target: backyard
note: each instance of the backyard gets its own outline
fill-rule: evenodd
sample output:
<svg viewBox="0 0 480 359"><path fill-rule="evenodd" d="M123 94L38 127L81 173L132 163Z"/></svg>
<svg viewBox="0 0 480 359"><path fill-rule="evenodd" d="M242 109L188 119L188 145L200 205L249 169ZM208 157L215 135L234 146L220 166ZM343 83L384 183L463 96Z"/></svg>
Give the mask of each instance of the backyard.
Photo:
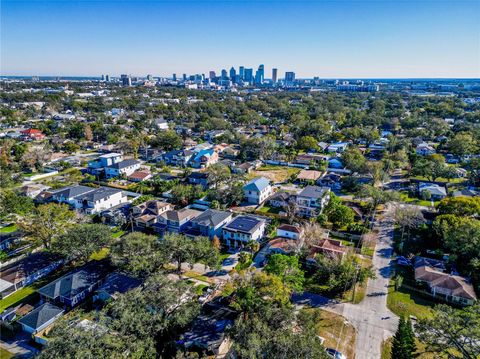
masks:
<svg viewBox="0 0 480 359"><path fill-rule="evenodd" d="M298 174L301 170L299 168L295 168L282 166L264 166L255 170L248 174L248 179L253 179L253 178L262 176L267 178L275 183L280 183L287 182L294 175Z"/></svg>

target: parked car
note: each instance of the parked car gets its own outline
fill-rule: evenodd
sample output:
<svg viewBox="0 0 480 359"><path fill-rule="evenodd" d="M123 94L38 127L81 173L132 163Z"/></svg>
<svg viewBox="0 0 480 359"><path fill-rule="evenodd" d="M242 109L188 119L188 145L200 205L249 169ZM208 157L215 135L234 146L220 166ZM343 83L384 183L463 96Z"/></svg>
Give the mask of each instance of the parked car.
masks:
<svg viewBox="0 0 480 359"><path fill-rule="evenodd" d="M347 359L345 355L342 353L332 348L326 348L326 351L329 356L335 359Z"/></svg>

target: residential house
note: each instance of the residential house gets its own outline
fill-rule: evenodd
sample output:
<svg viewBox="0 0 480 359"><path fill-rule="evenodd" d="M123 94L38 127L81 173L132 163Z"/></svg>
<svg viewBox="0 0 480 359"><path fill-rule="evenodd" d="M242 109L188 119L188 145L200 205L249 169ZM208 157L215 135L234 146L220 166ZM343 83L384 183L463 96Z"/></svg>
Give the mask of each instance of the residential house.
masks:
<svg viewBox="0 0 480 359"><path fill-rule="evenodd" d="M26 332L34 335L46 328L55 322L58 318L62 316L65 310L49 303L44 303L17 321L22 326L22 330Z"/></svg>
<svg viewBox="0 0 480 359"><path fill-rule="evenodd" d="M88 162L87 168L88 172L93 174L98 175L104 172L104 168L111 166L122 161L123 161L123 155L119 153L108 153L98 157L97 159Z"/></svg>
<svg viewBox="0 0 480 359"><path fill-rule="evenodd" d="M301 155L297 155L295 159L295 163L298 164L309 166L313 163L319 163L328 159L328 156L317 154L299 154Z"/></svg>
<svg viewBox="0 0 480 359"><path fill-rule="evenodd" d="M223 227L222 232L223 241L226 246L230 248L241 248L251 241L259 241L263 237L266 225L266 221L264 219L251 216L241 215L236 217L229 223Z"/></svg>
<svg viewBox="0 0 480 359"><path fill-rule="evenodd" d="M272 193L273 189L268 179L264 177L258 177L253 179L249 182L243 187L244 195L245 198L248 203L256 204L260 204L264 202Z"/></svg>
<svg viewBox="0 0 480 359"><path fill-rule="evenodd" d="M127 177L128 180L132 182L140 182L148 180L152 178L152 174L149 172L144 170L142 171L136 171L131 174Z"/></svg>
<svg viewBox="0 0 480 359"><path fill-rule="evenodd" d="M429 289L432 296L459 305L471 305L478 300L473 287L473 286L466 278L456 275L452 275L438 270L426 265L415 268L415 280L420 283L425 283Z"/></svg>
<svg viewBox="0 0 480 359"><path fill-rule="evenodd" d="M50 187L39 183L33 183L25 185L21 188L21 192L28 197L32 198L32 199L37 197L40 193L49 189L50 189Z"/></svg>
<svg viewBox="0 0 480 359"><path fill-rule="evenodd" d="M281 224L277 229L276 233L277 237L287 238L289 239L298 240L303 236L303 232L304 232L302 228L298 226L286 224Z"/></svg>
<svg viewBox="0 0 480 359"><path fill-rule="evenodd" d="M339 174L333 173L329 173L327 174L326 174L317 181L317 185L321 186L322 187L328 187L332 189L340 189L341 187L341 177Z"/></svg>
<svg viewBox="0 0 480 359"><path fill-rule="evenodd" d="M217 306L206 304L204 307L204 313L197 317L188 331L183 334L180 343L187 351L192 351L205 353L210 358L227 358L232 344L228 334L229 328L233 326L237 313L229 308L224 306Z"/></svg>
<svg viewBox="0 0 480 359"><path fill-rule="evenodd" d="M348 142L338 142L330 144L327 148L327 151L330 153L343 153L346 149L348 145Z"/></svg>
<svg viewBox="0 0 480 359"><path fill-rule="evenodd" d="M280 208L284 208L288 205L290 200L293 199L292 195L287 192L283 191L278 191L268 198L268 203L271 207Z"/></svg>
<svg viewBox="0 0 480 359"><path fill-rule="evenodd" d="M162 117L161 117L154 120L154 124L157 129L162 131L166 131L169 129L168 122Z"/></svg>
<svg viewBox="0 0 480 359"><path fill-rule="evenodd" d="M105 174L106 178L121 177L128 177L140 168L141 162L137 160L133 159L128 159L120 162L115 163L105 168Z"/></svg>
<svg viewBox="0 0 480 359"><path fill-rule="evenodd" d="M205 236L211 239L215 237L220 238L222 234L222 230L223 226L230 222L233 214L230 212L211 209L208 209L190 221L190 226L184 233L189 236Z"/></svg>
<svg viewBox="0 0 480 359"><path fill-rule="evenodd" d="M302 169L297 176L296 180L300 182L307 183L314 183L321 177L322 173L322 172L314 170L310 170Z"/></svg>
<svg viewBox="0 0 480 359"><path fill-rule="evenodd" d="M187 181L188 183L194 185L199 185L206 189L209 187L209 183L208 176L209 178L209 173L203 172L194 172L189 175L188 174Z"/></svg>
<svg viewBox="0 0 480 359"><path fill-rule="evenodd" d="M170 232L179 233L186 229L189 225L191 220L192 220L201 214L203 212L188 208L184 208L179 210L169 210L162 214L157 218L157 222L152 226L157 233L162 234L166 231Z"/></svg>
<svg viewBox="0 0 480 359"><path fill-rule="evenodd" d="M173 150L166 153L162 156L162 160L168 165L183 167L186 167L187 165L190 161L194 153L193 151L189 150Z"/></svg>
<svg viewBox="0 0 480 359"><path fill-rule="evenodd" d="M281 237L277 237L268 242L267 249L268 254L278 254L289 255L297 252L301 248L301 244L296 240L289 239Z"/></svg>
<svg viewBox="0 0 480 359"><path fill-rule="evenodd" d="M219 157L217 152L212 148L207 148L209 149L203 149L197 152L192 158L190 162L191 167L196 168L205 168L209 166L218 162Z"/></svg>
<svg viewBox="0 0 480 359"><path fill-rule="evenodd" d="M328 161L328 168L339 169L343 169L344 167L342 160L339 158L330 158Z"/></svg>
<svg viewBox="0 0 480 359"><path fill-rule="evenodd" d="M31 128L24 130L20 131L21 135L22 138L26 140L35 141L37 141L44 140L46 137L41 130Z"/></svg>
<svg viewBox="0 0 480 359"><path fill-rule="evenodd" d="M415 151L416 151L417 154L423 156L430 155L435 153L435 149L426 143L425 142L421 142L423 143L418 144Z"/></svg>
<svg viewBox="0 0 480 359"><path fill-rule="evenodd" d="M324 206L328 203L330 196L330 188L326 187L311 186L307 186L296 196L296 202L298 209L298 215L306 217L314 217L319 215L323 209Z"/></svg>
<svg viewBox="0 0 480 359"><path fill-rule="evenodd" d="M118 294L123 294L127 292L132 289L139 287L143 283L140 279L132 277L122 273L115 272L108 275L105 279L103 283L97 290L93 298L93 302L99 300L105 302L117 299Z"/></svg>
<svg viewBox="0 0 480 359"><path fill-rule="evenodd" d="M327 256L333 258L337 258L343 260L348 252L348 248L344 246L340 240L337 240L325 238L320 240L318 244L311 246L309 255L306 260L311 263L316 263L316 258L319 254Z"/></svg>
<svg viewBox="0 0 480 359"><path fill-rule="evenodd" d="M122 190L106 187L95 188L86 186L76 185L77 186L72 186L61 189L53 193L51 197L52 200L61 203L66 203L78 210L82 210L90 214L95 214L124 203L128 202L127 196L123 192Z"/></svg>
<svg viewBox="0 0 480 359"><path fill-rule="evenodd" d="M439 185L434 183L419 183L418 187L418 191L420 195L420 196L425 197L426 193L432 200L440 200L446 197L447 193L445 187Z"/></svg>
<svg viewBox="0 0 480 359"><path fill-rule="evenodd" d="M80 303L99 286L110 270L110 267L106 261L94 261L87 264L75 271L53 281L39 289L38 292L43 300L54 303L61 306L72 308Z"/></svg>
<svg viewBox="0 0 480 359"><path fill-rule="evenodd" d="M45 276L53 271L63 264L63 260L56 255L46 252L36 252L12 264L7 266L0 271L0 297L3 298L32 283Z"/></svg>
<svg viewBox="0 0 480 359"><path fill-rule="evenodd" d="M173 210L173 206L169 203L156 200L150 200L132 208L132 214L134 218L135 225L140 228L149 228L159 221L157 217L168 211Z"/></svg>

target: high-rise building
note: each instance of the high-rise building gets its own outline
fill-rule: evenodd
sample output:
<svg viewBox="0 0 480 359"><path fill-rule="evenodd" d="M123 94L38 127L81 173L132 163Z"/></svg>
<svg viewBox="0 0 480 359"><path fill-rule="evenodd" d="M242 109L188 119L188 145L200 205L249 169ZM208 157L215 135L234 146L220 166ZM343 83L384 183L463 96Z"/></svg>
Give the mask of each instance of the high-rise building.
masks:
<svg viewBox="0 0 480 359"><path fill-rule="evenodd" d="M105 75L102 74L101 77L101 81L105 81Z"/></svg>
<svg viewBox="0 0 480 359"><path fill-rule="evenodd" d="M264 66L265 65L261 64L256 72L255 77L255 83L258 84L262 84L264 80Z"/></svg>
<svg viewBox="0 0 480 359"><path fill-rule="evenodd" d="M172 77L173 81L177 81L177 78L176 73L173 73Z"/></svg>
<svg viewBox="0 0 480 359"><path fill-rule="evenodd" d="M275 84L277 81L277 74L278 70L277 68L273 68L272 71L272 82Z"/></svg>
<svg viewBox="0 0 480 359"><path fill-rule="evenodd" d="M209 71L209 79L211 80L215 79L216 75L215 71Z"/></svg>
<svg viewBox="0 0 480 359"><path fill-rule="evenodd" d="M295 73L293 72L286 72L285 75L285 85L289 86L293 85L293 84L295 80Z"/></svg>
<svg viewBox="0 0 480 359"><path fill-rule="evenodd" d="M132 81L130 76L125 74L122 74L121 77L122 86L130 86L132 85Z"/></svg>
<svg viewBox="0 0 480 359"><path fill-rule="evenodd" d="M153 79L153 76L150 74L147 75L147 80L150 81L154 80Z"/></svg>
<svg viewBox="0 0 480 359"><path fill-rule="evenodd" d="M107 73L107 75L105 75L105 81L108 82L110 81L110 77Z"/></svg>
<svg viewBox="0 0 480 359"><path fill-rule="evenodd" d="M184 72L183 77L183 81L186 81L187 80L187 76Z"/></svg>
<svg viewBox="0 0 480 359"><path fill-rule="evenodd" d="M227 71L226 69L222 69L221 72L221 77L222 79L226 79L228 78Z"/></svg>
<svg viewBox="0 0 480 359"><path fill-rule="evenodd" d="M245 70L244 66L240 66L239 69L239 74L240 80L244 80L245 74Z"/></svg>
<svg viewBox="0 0 480 359"><path fill-rule="evenodd" d="M229 72L230 78L233 82L235 79L236 75L236 71L234 67L232 66Z"/></svg>
<svg viewBox="0 0 480 359"><path fill-rule="evenodd" d="M244 76L244 80L251 83L252 81L253 83L253 69L251 68L246 68L245 71Z"/></svg>

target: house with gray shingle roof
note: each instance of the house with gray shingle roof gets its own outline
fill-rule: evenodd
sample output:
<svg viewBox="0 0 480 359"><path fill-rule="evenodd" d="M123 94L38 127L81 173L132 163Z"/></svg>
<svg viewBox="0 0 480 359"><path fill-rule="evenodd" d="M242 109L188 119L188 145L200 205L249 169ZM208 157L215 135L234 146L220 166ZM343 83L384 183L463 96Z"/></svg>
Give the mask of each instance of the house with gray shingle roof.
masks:
<svg viewBox="0 0 480 359"><path fill-rule="evenodd" d="M227 211L223 211L212 209L208 209L195 218L191 220L190 227L184 233L189 236L206 236L213 240L214 236L221 237L222 227L232 220L232 213Z"/></svg>
<svg viewBox="0 0 480 359"><path fill-rule="evenodd" d="M257 177L248 182L243 188L245 198L248 203L257 204L261 204L273 193L273 189L268 179L264 177Z"/></svg>
<svg viewBox="0 0 480 359"><path fill-rule="evenodd" d="M39 289L38 292L43 300L68 307L74 307L85 299L90 293L94 291L110 271L110 267L106 261L94 261L87 264L79 269L53 281Z"/></svg>
<svg viewBox="0 0 480 359"><path fill-rule="evenodd" d="M56 306L49 303L44 303L23 317L17 322L21 324L23 330L28 333L35 334L40 331L46 328L50 325L54 323L64 312L64 310Z"/></svg>

